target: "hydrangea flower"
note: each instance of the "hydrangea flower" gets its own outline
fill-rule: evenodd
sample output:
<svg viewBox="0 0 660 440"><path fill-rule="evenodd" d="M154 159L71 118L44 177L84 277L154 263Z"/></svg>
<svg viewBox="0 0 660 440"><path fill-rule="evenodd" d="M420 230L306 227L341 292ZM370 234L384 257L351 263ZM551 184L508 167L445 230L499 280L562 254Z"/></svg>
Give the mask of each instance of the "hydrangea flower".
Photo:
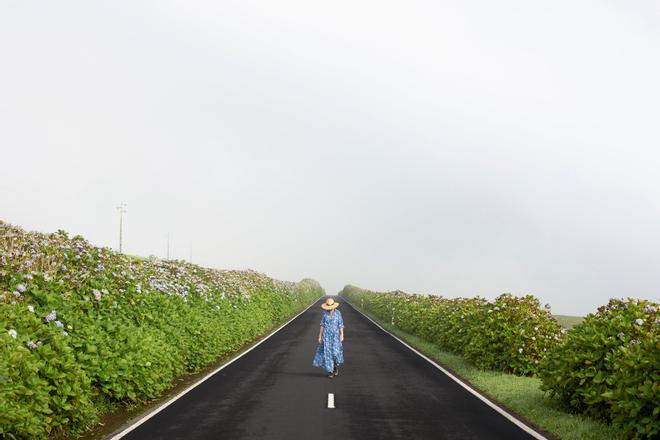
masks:
<svg viewBox="0 0 660 440"><path fill-rule="evenodd" d="M17 339L17 332L16 330L12 328L13 329L9 329L8 333L11 337L15 339L16 337Z"/></svg>
<svg viewBox="0 0 660 440"><path fill-rule="evenodd" d="M35 311L34 306L30 305L27 306L28 311L32 312L33 314Z"/></svg>
<svg viewBox="0 0 660 440"><path fill-rule="evenodd" d="M101 299L101 292L99 290L95 289L94 288L92 292L94 297L97 301L100 301Z"/></svg>
<svg viewBox="0 0 660 440"><path fill-rule="evenodd" d="M59 328L63 328L64 326L64 324L60 321L58 320L54 322L57 327Z"/></svg>
<svg viewBox="0 0 660 440"><path fill-rule="evenodd" d="M523 348L519 348L518 351L521 355L523 352Z"/></svg>
<svg viewBox="0 0 660 440"><path fill-rule="evenodd" d="M57 311L53 310L45 317L45 321L48 322L56 320L57 316L56 312Z"/></svg>
<svg viewBox="0 0 660 440"><path fill-rule="evenodd" d="M20 284L16 286L16 290L21 293L23 293L27 290L25 286L26 285Z"/></svg>
<svg viewBox="0 0 660 440"><path fill-rule="evenodd" d="M640 326L644 324L644 321L640 318L639 318L635 320L635 323Z"/></svg>
<svg viewBox="0 0 660 440"><path fill-rule="evenodd" d="M28 341L26 344L28 348L32 350L37 348L38 346L38 345L31 341Z"/></svg>

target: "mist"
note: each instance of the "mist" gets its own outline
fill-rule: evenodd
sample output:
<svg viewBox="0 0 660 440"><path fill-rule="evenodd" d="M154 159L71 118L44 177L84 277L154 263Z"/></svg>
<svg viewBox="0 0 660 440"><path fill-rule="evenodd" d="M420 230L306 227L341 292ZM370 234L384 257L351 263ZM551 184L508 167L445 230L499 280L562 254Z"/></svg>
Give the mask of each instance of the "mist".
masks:
<svg viewBox="0 0 660 440"><path fill-rule="evenodd" d="M169 233L171 257L215 268L251 268L284 280L316 279L332 294L348 283L374 290L401 290L450 296L495 296L504 292L536 295L557 313L584 315L613 297L629 296L659 300L660 276L660 6L655 1L560 1L549 4L507 0L499 2L313 2L112 1L4 1L0 6L0 220L45 233L61 229L87 237L94 245L118 247L118 203L125 202L123 249L128 254L166 256Z"/></svg>

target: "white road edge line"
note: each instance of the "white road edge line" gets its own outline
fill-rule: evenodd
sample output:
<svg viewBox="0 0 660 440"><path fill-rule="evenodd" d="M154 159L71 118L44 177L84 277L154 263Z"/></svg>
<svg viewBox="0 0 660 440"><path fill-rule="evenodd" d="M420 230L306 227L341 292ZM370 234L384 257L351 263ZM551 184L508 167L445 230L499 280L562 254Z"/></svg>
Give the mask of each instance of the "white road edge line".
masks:
<svg viewBox="0 0 660 440"><path fill-rule="evenodd" d="M332 393L328 393L327 404L327 408L331 409L335 409L334 400L334 394Z"/></svg>
<svg viewBox="0 0 660 440"><path fill-rule="evenodd" d="M345 297L340 297L355 310L373 323L384 332L392 337L440 370L472 394L478 398L503 416L524 431L533 437L538 440L550 440L546 437L545 437L521 421L516 418L465 383L431 359L395 335L389 332L378 323L348 302Z"/></svg>
<svg viewBox="0 0 660 440"><path fill-rule="evenodd" d="M109 440L116 440L120 439L150 419L190 391L226 367L239 359L260 345L276 333L293 321L312 307L325 295L323 295L312 303L312 304L266 336L258 342L234 358L214 370L176 395L157 407L147 414L117 434L111 434L106 438Z"/></svg>

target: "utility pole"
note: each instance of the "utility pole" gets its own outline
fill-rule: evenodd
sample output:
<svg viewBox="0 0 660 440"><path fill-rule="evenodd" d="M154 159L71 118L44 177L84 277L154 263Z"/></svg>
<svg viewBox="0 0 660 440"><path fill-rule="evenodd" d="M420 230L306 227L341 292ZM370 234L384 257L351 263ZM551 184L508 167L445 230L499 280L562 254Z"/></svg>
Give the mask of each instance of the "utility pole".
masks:
<svg viewBox="0 0 660 440"><path fill-rule="evenodd" d="M127 205L123 202L121 202L119 206L115 208L119 211L119 253L122 253L122 248L123 228L123 214L127 212L126 209Z"/></svg>

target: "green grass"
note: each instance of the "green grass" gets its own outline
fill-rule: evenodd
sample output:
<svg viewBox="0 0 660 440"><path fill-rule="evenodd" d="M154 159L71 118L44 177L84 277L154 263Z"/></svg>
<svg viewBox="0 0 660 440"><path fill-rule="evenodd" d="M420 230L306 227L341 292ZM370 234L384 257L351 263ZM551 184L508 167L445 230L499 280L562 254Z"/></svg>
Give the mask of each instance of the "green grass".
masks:
<svg viewBox="0 0 660 440"><path fill-rule="evenodd" d="M574 326L580 323L584 320L584 317L564 315L554 315L555 318L563 328L570 329Z"/></svg>
<svg viewBox="0 0 660 440"><path fill-rule="evenodd" d="M623 440L627 438L620 430L602 422L579 415L570 414L562 410L540 390L540 379L533 377L524 377L493 371L485 371L474 366L460 356L442 350L438 347L416 336L408 334L389 324L381 321L367 313L373 319L386 329L454 373L474 388L511 411L528 424L557 438L565 440Z"/></svg>

